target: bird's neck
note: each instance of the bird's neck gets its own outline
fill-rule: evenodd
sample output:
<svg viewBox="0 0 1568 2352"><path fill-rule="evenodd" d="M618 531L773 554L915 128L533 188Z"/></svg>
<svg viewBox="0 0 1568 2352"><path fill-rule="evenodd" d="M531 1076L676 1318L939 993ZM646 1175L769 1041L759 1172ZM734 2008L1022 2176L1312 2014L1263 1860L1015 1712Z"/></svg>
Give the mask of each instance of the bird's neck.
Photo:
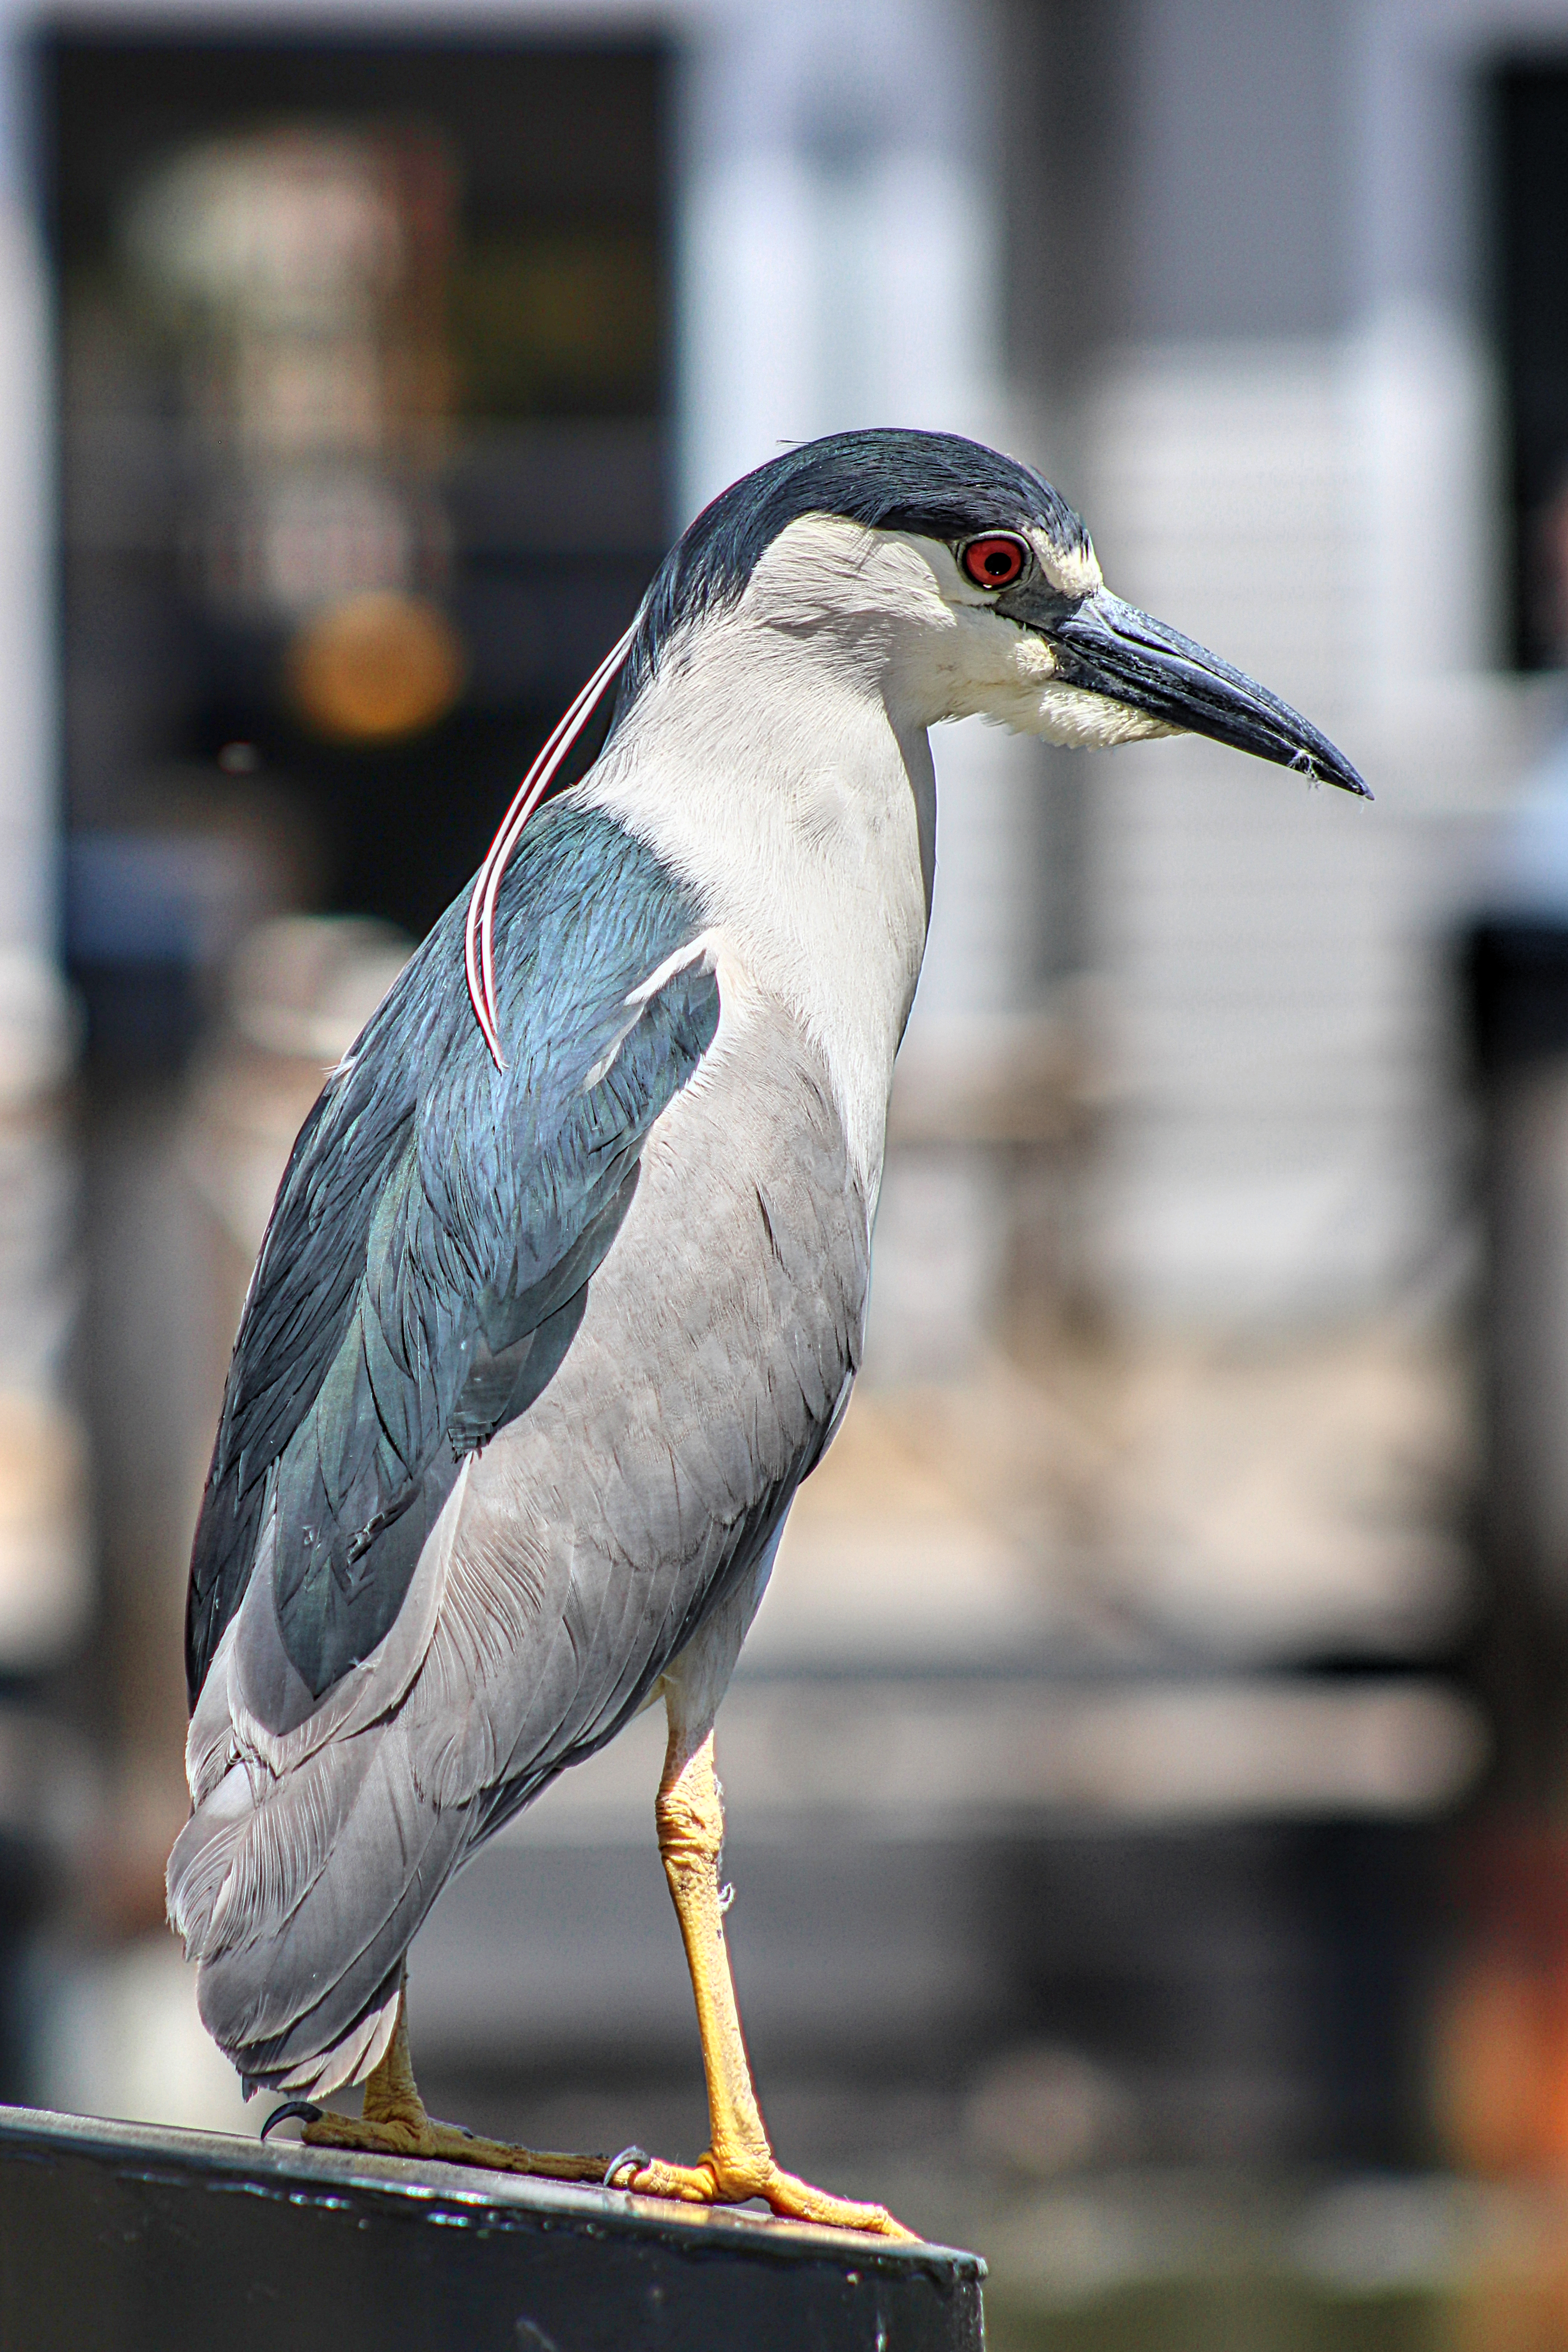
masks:
<svg viewBox="0 0 1568 2352"><path fill-rule="evenodd" d="M925 727L891 709L882 666L846 659L844 646L756 626L742 614L711 624L668 653L581 791L641 837L691 888L747 981L784 1005L823 1054L858 1169L873 1200L879 1181L892 1064L920 977L934 866L936 784Z"/></svg>

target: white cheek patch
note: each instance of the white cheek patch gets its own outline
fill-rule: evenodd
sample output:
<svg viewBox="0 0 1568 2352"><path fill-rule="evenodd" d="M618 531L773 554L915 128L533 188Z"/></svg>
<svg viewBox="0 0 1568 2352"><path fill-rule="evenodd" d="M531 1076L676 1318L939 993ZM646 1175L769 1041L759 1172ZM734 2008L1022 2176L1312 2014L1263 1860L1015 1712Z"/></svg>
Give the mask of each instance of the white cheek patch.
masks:
<svg viewBox="0 0 1568 2352"><path fill-rule="evenodd" d="M735 614L735 622L810 637L826 625L848 624L858 641L904 642L908 714L921 724L976 715L1055 743L1090 749L1181 731L1104 696L1067 686L1056 678L1056 656L1047 638L997 614L994 598L967 580L947 545L914 534L877 530L825 514L799 518L779 534L756 566ZM1080 598L1104 584L1091 548L1063 552L1037 530L1028 533L1043 571L1060 592Z"/></svg>
<svg viewBox="0 0 1568 2352"><path fill-rule="evenodd" d="M1098 693L1052 681L1033 689L1022 687L991 699L981 715L1016 732L1030 734L1051 743L1076 749L1103 749L1127 742L1178 734L1184 730Z"/></svg>
<svg viewBox="0 0 1568 2352"><path fill-rule="evenodd" d="M1066 683L1057 677L1055 651L1046 637L988 614L963 614L948 649L940 716L950 719L977 716L1017 732L1073 748L1100 748L1184 731L1108 696Z"/></svg>
<svg viewBox="0 0 1568 2352"><path fill-rule="evenodd" d="M1047 638L990 614L963 613L948 649L943 716L953 719L978 716L1018 732L1073 748L1100 748L1184 731L1107 696L1069 685L1057 678L1055 652Z"/></svg>

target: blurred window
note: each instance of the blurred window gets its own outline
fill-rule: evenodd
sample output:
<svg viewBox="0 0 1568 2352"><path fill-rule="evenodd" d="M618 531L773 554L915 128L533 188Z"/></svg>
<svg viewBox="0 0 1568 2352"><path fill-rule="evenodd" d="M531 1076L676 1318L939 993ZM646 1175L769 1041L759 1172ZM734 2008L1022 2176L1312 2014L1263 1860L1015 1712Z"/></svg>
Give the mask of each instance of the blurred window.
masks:
<svg viewBox="0 0 1568 2352"><path fill-rule="evenodd" d="M61 343L65 740L70 818L79 835L188 832L205 807L225 824L258 806L296 831L324 903L423 930L464 884L536 743L576 684L625 625L666 542L666 57L656 44L527 47L500 43L201 42L70 34L45 41L42 67ZM94 897L72 892L72 961L89 967L107 949L88 933Z"/></svg>

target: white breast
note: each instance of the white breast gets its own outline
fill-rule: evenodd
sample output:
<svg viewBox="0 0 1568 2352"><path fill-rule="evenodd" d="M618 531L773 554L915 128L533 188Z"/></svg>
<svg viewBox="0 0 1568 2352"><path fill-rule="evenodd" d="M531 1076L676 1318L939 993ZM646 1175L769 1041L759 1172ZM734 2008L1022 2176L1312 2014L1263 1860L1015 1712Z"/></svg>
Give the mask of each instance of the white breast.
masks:
<svg viewBox="0 0 1568 2352"><path fill-rule="evenodd" d="M865 583L851 571L845 592L824 609L824 564L811 562L809 595L799 593L799 566L815 556L797 524L768 552L734 610L701 624L663 655L658 673L580 791L637 835L698 894L709 924L754 986L782 1003L826 1059L856 1166L876 1197L893 1060L918 982L929 914L935 838L935 778L923 723L900 720L889 688L896 650L879 600L850 601ZM822 526L829 561L838 553L844 526Z"/></svg>

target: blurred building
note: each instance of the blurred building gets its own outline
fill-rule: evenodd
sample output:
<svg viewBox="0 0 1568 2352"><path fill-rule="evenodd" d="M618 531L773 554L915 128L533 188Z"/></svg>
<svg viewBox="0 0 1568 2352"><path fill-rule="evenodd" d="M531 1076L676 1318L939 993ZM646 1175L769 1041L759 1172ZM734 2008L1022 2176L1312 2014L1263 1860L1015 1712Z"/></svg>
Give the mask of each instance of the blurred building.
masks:
<svg viewBox="0 0 1568 2352"><path fill-rule="evenodd" d="M85 1286L70 1395L91 1425L100 1639L58 1705L100 1736L108 1789L94 1959L46 2013L44 2087L59 2099L198 2111L224 2090L143 2022L184 1997L155 1932L159 1863L180 1809L178 1623L185 1548L238 1297L292 1126L403 950L467 879L527 758L700 503L784 442L859 423L946 425L1037 461L1086 512L1113 586L1246 666L1329 728L1373 783L1370 811L1191 741L1088 761L969 724L942 730L938 914L896 1097L865 1391L796 1516L725 1722L742 2000L795 2158L881 2135L1026 2173L1120 2154L1409 2157L1423 2142L1422 2049L1440 1828L1479 1780L1490 1734L1464 1675L1482 1591L1465 1534L1477 1443L1464 1316L1478 1247L1453 944L1524 772L1560 719L1533 550L1568 457L1568 0L899 0L476 5L117 9L10 16L0 151L0 946L65 958L87 1014ZM446 1899L416 1958L421 2044L513 2130L616 2137L629 2069L684 2080L691 2027L647 1821L653 1763L633 1735L531 1811ZM163 2053L157 2083L112 2072L136 2042ZM86 1559L80 1479L58 1516Z"/></svg>

